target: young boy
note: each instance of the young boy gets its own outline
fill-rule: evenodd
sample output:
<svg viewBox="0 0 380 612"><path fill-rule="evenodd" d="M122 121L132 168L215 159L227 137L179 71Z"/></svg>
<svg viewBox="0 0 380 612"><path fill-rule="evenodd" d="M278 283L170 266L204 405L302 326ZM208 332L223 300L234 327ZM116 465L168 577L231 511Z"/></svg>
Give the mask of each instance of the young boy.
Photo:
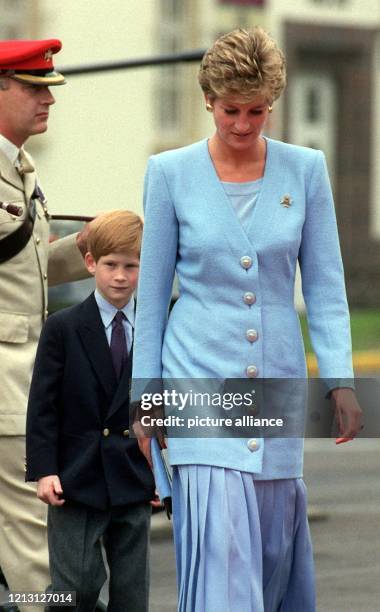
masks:
<svg viewBox="0 0 380 612"><path fill-rule="evenodd" d="M85 262L88 269L95 277L96 289L83 303L60 311L49 317L43 329L38 348L29 400L27 420L27 480L38 481L37 496L48 505L48 537L52 585L53 591L76 591L76 609L88 612L94 610L99 593L106 577L101 550L101 538L104 544L110 571L108 610L114 612L146 612L148 608L148 543L151 509L149 502L154 498L154 482L152 473L135 440L129 437L129 386L133 346L134 302L133 293L137 285L142 231L142 220L130 211L114 211L100 215L91 225Z"/></svg>

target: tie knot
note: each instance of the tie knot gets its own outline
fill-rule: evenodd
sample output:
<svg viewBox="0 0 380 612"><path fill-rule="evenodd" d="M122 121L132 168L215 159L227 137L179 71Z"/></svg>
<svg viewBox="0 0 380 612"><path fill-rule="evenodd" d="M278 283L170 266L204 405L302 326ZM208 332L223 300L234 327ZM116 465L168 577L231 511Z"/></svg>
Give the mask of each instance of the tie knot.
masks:
<svg viewBox="0 0 380 612"><path fill-rule="evenodd" d="M34 167L31 163L27 158L25 152L21 149L20 149L16 162L16 168L20 175L24 175L25 173L29 173L34 171Z"/></svg>
<svg viewBox="0 0 380 612"><path fill-rule="evenodd" d="M112 325L118 325L122 324L123 320L126 319L125 314L121 311L119 309L115 315L112 323L114 324Z"/></svg>

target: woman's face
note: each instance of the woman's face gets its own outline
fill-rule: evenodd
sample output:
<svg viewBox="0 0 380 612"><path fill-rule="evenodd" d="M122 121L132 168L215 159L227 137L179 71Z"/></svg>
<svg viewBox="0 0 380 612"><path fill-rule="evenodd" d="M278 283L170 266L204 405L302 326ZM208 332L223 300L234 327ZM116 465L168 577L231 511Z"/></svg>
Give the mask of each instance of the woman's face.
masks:
<svg viewBox="0 0 380 612"><path fill-rule="evenodd" d="M259 95L249 102L245 102L239 101L238 97L232 97L211 99L206 95L206 102L212 105L217 136L223 143L236 150L244 151L255 145L260 136L269 112L269 107L267 99L263 96Z"/></svg>

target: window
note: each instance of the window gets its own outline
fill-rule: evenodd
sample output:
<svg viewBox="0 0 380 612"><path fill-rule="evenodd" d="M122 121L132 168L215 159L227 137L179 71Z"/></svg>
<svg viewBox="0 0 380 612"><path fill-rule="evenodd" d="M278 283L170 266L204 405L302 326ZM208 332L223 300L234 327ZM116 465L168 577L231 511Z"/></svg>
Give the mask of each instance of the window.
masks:
<svg viewBox="0 0 380 612"><path fill-rule="evenodd" d="M245 6L264 6L265 2L265 0L219 0L220 5L221 4L225 4Z"/></svg>
<svg viewBox="0 0 380 612"><path fill-rule="evenodd" d="M321 114L320 103L320 92L316 86L310 85L305 93L306 93L305 107L306 115L305 120L310 123L314 123L318 122Z"/></svg>
<svg viewBox="0 0 380 612"><path fill-rule="evenodd" d="M21 0L0 0L0 12L1 16L0 27L0 38L5 40L8 39L15 39L25 37L24 32L26 16L25 14L27 11L25 3Z"/></svg>
<svg viewBox="0 0 380 612"><path fill-rule="evenodd" d="M173 132L180 126L181 110L181 66L177 65L163 66L158 72L157 87L157 116L160 128L165 132ZM182 50L183 46L185 15L185 0L160 0L159 48L161 53L166 54L173 54Z"/></svg>
<svg viewBox="0 0 380 612"><path fill-rule="evenodd" d="M295 74L289 91L290 111L290 141L300 145L323 150L326 156L332 182L334 182L336 139L337 88L333 74L321 70L307 71L303 70Z"/></svg>

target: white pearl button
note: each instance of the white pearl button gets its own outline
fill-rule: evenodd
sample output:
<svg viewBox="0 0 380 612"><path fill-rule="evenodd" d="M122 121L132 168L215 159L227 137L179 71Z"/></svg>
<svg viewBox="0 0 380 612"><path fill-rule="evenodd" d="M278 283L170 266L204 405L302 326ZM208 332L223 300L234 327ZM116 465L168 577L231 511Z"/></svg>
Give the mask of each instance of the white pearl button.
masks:
<svg viewBox="0 0 380 612"><path fill-rule="evenodd" d="M243 297L244 301L246 304L251 305L255 303L256 301L256 296L254 293L250 292L246 292Z"/></svg>
<svg viewBox="0 0 380 612"><path fill-rule="evenodd" d="M257 377L258 373L258 370L256 366L255 365L251 365L247 367L246 370L247 377L252 378L253 378Z"/></svg>
<svg viewBox="0 0 380 612"><path fill-rule="evenodd" d="M252 265L252 258L248 256L243 256L240 260L240 265L245 269L249 269Z"/></svg>
<svg viewBox="0 0 380 612"><path fill-rule="evenodd" d="M258 338L258 334L257 330L253 329L248 329L246 333L247 340L252 343L256 341Z"/></svg>
<svg viewBox="0 0 380 612"><path fill-rule="evenodd" d="M247 443L248 449L252 452L253 452L257 451L260 447L260 443L255 439L250 439Z"/></svg>

